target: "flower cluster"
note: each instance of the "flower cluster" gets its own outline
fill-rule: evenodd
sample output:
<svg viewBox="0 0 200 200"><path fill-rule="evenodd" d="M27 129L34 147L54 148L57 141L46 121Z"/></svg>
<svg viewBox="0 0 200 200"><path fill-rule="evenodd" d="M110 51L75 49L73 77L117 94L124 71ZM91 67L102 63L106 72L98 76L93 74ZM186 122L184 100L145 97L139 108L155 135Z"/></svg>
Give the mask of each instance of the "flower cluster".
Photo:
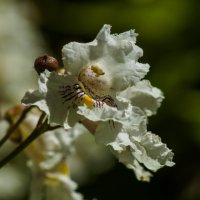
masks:
<svg viewBox="0 0 200 200"><path fill-rule="evenodd" d="M77 186L76 182L71 179L68 161L68 157L73 157L76 152L76 150L73 144L76 139L85 132L81 128L78 123L75 127L67 131L62 128L59 128L54 130L50 130L41 135L28 146L24 151L26 155L27 159L27 165L31 170L31 183L29 200L40 200L45 199L52 200L56 199L71 200L81 200L84 198L80 193L76 192ZM22 143L29 137L30 133L37 125L39 117L39 113L35 110L30 112L26 118L9 137L10 141L14 143ZM20 106L17 106L7 111L5 119L0 122L0 126L2 130L6 133L5 126L9 126L7 119L9 118L10 123L14 122L20 115L24 110L24 108Z"/></svg>
<svg viewBox="0 0 200 200"><path fill-rule="evenodd" d="M132 30L119 34L110 34L110 25L104 25L96 37L92 42L86 43L71 42L63 47L62 52L65 71L64 73L44 71L40 74L39 83L39 89L34 91L28 91L22 100L25 105L34 105L38 107L48 115L48 123L52 125L60 125L67 129L74 127L76 123L81 122L94 134L96 141L109 147L118 160L134 171L138 180L149 181L151 176L151 171L155 172L160 168L164 166L173 166L172 158L173 154L161 140L157 135L147 131L147 118L156 113L157 109L160 105L164 97L162 93L159 89L152 86L148 80L142 80L149 70L149 65L140 63L138 60L143 54L143 50L135 44L137 34Z"/></svg>
<svg viewBox="0 0 200 200"><path fill-rule="evenodd" d="M44 198L50 200L58 199L69 200L82 200L83 198L81 194L76 191L77 187L77 183L73 181L70 177L70 172L67 158L73 153L72 144L81 133L73 129L66 131L61 128L52 131L48 131L42 135L36 140L31 144L30 144L26 150L26 153L29 159L28 165L31 169L32 175L31 187L30 200L39 200Z"/></svg>

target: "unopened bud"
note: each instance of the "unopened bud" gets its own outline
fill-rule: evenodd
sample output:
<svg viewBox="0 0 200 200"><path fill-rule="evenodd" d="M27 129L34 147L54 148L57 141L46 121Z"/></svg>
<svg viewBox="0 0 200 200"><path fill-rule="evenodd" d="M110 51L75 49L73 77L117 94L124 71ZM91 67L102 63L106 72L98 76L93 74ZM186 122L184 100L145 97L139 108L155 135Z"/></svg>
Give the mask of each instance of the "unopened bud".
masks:
<svg viewBox="0 0 200 200"><path fill-rule="evenodd" d="M50 71L57 71L60 67L58 62L56 58L52 57L53 56L43 55L45 56L41 56L35 59L34 66L34 67L38 74L39 74L45 71L45 69L49 70Z"/></svg>
<svg viewBox="0 0 200 200"><path fill-rule="evenodd" d="M5 117L4 115L5 119L13 119L21 114L22 112L25 108L23 105L17 105L9 109L5 112Z"/></svg>

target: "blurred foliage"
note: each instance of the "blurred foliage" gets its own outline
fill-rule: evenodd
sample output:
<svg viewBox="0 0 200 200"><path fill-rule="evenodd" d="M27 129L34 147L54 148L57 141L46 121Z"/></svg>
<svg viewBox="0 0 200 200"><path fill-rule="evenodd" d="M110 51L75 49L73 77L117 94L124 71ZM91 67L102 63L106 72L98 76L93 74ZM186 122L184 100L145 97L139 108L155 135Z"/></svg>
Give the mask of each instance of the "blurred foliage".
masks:
<svg viewBox="0 0 200 200"><path fill-rule="evenodd" d="M29 12L27 16L40 32L49 47L49 51L56 55L61 61L61 49L63 45L70 41L89 42L93 39L104 23L111 24L113 33L122 32L133 28L139 34L137 43L144 51L144 55L140 60L143 62L147 62L151 65L151 69L147 77L151 81L153 85L163 90L165 95L165 99L157 115L150 119L149 130L160 135L162 139L175 153L175 158L176 166L172 168L166 168L161 170L156 174L151 183L147 184L136 181L134 175L130 171L120 164L110 171L100 176L94 181L88 184L80 187L80 191L89 199L96 197L100 200L107 200L111 199L120 200L125 199L129 200L136 199L144 200L148 199L161 200L196 200L200 199L200 86L200 68L199 64L200 50L200 25L199 21L200 17L200 1L196 0L92 0L31 0L27 1L19 0L20 3L27 3L34 8Z"/></svg>

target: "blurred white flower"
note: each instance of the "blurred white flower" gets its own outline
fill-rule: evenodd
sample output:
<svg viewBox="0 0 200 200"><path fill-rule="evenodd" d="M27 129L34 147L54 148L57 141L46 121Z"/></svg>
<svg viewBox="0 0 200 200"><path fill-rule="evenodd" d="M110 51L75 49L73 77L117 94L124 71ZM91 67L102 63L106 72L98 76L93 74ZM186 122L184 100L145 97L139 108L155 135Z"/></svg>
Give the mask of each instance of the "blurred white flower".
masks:
<svg viewBox="0 0 200 200"><path fill-rule="evenodd" d="M27 174L28 176L28 174L26 170L25 171L22 165L20 169L16 167L16 163L15 161L13 165L7 165L3 168L0 171L0 199L5 199L3 200L12 199L17 199L15 200L23 199L23 197L27 188L28 180ZM12 142L8 141L2 148L1 146L0 157L2 158L10 152L15 146ZM9 123L5 120L4 119L0 119L0 140L4 136L9 127Z"/></svg>
<svg viewBox="0 0 200 200"><path fill-rule="evenodd" d="M70 176L70 172L68 164L68 156L72 156L75 151L73 143L79 136L82 132L77 125L74 128L67 131L61 128L46 132L29 145L25 151L28 156L29 160L28 165L31 169L32 173L30 200L41 200L43 199L52 200L56 199L61 200L81 200L83 199L82 195L76 192L77 186L75 182L71 180ZM29 116L28 122L26 119L26 123L33 123L35 115Z"/></svg>
<svg viewBox="0 0 200 200"><path fill-rule="evenodd" d="M29 18L25 12L31 13L34 5L29 2L25 1L10 0L6 1L2 0L0 2L0 25L1 29L0 34L0 71L1 69L0 78L0 85L1 95L0 99L3 103L2 108L3 110L9 107L14 103L19 102L25 90L35 85L36 76L34 76L33 65L33 58L37 56L43 52L45 46L44 41L38 31L34 23Z"/></svg>
<svg viewBox="0 0 200 200"><path fill-rule="evenodd" d="M68 156L72 157L75 152L74 142L80 135L84 133L78 124L68 131L67 131L62 128L60 128L50 131L44 133L35 140L26 148L24 152L26 153L28 159L27 163L31 171L32 178L30 184L31 182L30 200L40 200L45 199L49 200L53 199L64 200L83 200L82 195L76 192L77 184L71 180L70 176L70 172L68 162ZM35 127L39 118L39 113L34 110L33 112L29 113L26 118L12 134L10 137L10 140L16 142L23 142L30 134L30 133ZM14 108L9 112L9 116L14 122L18 117L22 110L20 109ZM5 128L8 128L8 123L5 119L0 122L0 126L5 134L6 130ZM14 113L15 109L17 113Z"/></svg>
<svg viewBox="0 0 200 200"><path fill-rule="evenodd" d="M73 181L67 175L60 173L54 173L48 172L44 175L46 176L42 176L38 177L35 173L35 175L33 178L32 186L32 190L30 198L30 200L44 200L42 199L51 200L81 200L83 199L82 195L74 191L77 189L77 184Z"/></svg>
<svg viewBox="0 0 200 200"><path fill-rule="evenodd" d="M148 64L142 64L137 61L142 55L142 49L135 45L137 35L133 30L122 33L118 35L110 34L110 26L105 24L98 34L95 40L89 43L84 44L73 42L64 46L62 51L64 64L68 74L64 75L46 72L41 74L39 82L39 90L26 92L22 102L28 105L37 105L39 108L47 113L49 117L49 124L54 123L63 125L67 128L74 125L79 119L75 112L75 107L80 105L85 104L90 108L95 107L100 107L105 103L112 106L116 106L114 100L117 92L122 90L138 82L148 72L149 66Z"/></svg>
<svg viewBox="0 0 200 200"><path fill-rule="evenodd" d="M136 35L133 30L116 35L110 34L110 25L104 25L93 42L84 44L73 42L64 46L62 51L66 74L62 74L46 71L40 75L39 84L39 90L27 92L22 100L25 105L36 105L47 114L50 124L54 125L58 124L68 128L73 127L78 121L89 120L91 124L86 127L94 133L97 141L110 147L113 153L118 157L119 161L124 163L128 168L132 168L139 180L149 181L151 174L143 168L143 164L149 171L155 171L164 166L171 166L175 163L172 162L173 154L161 141L159 137L147 131L147 117L156 113L157 109L160 105L163 98L163 94L158 88L152 87L149 81L145 80L141 80L146 74L149 68L149 64L142 64L138 62L138 58L142 56L142 50L135 45Z"/></svg>

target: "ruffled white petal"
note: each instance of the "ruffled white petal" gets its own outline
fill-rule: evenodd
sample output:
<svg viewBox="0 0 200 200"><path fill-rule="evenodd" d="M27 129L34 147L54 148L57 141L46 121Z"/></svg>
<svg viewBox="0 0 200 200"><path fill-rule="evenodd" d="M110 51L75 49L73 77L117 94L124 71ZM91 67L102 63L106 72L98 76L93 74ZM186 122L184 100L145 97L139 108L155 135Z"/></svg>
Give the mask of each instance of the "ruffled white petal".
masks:
<svg viewBox="0 0 200 200"><path fill-rule="evenodd" d="M115 156L129 168L133 169L138 179L149 180L151 173L146 171L141 165L145 166L149 170L154 172L164 166L173 166L174 164L172 161L173 153L168 149L166 145L162 143L160 138L156 135L146 131L147 120L146 115L138 107L133 107L129 104L127 107L122 110L118 110L115 108L106 107L95 111L89 109L85 107L79 107L79 114L83 115L90 120L97 121L101 122L97 128L95 134L96 141L110 147ZM113 120L113 125L112 122L107 121Z"/></svg>
<svg viewBox="0 0 200 200"><path fill-rule="evenodd" d="M132 105L136 106L140 108L144 111L145 111L148 116L151 116L152 114L156 114L157 109L160 107L161 103L164 98L163 94L161 90L155 87L151 86L151 83L147 80L143 80L141 81L136 83L134 86L130 87L123 91L118 94L120 96L126 98L130 100Z"/></svg>
<svg viewBox="0 0 200 200"><path fill-rule="evenodd" d="M91 46L95 46L95 41L90 43L85 43L71 42L68 44L63 46L62 52L63 56L63 62L66 70L72 74L76 76L78 76L79 72L82 67L86 67L90 62L90 50Z"/></svg>
<svg viewBox="0 0 200 200"><path fill-rule="evenodd" d="M49 122L52 125L59 125L63 126L67 129L74 125L78 120L77 116L74 109L73 110L71 101L65 101L59 93L63 86L72 85L76 83L75 80L76 80L73 76L67 75L61 75L57 74L54 72L51 73L47 71L46 71L40 75L39 84L39 90L34 91L30 91L26 93L22 100L22 103L26 105L35 105L37 106L43 111L47 114ZM68 121L65 119L69 119Z"/></svg>
<svg viewBox="0 0 200 200"><path fill-rule="evenodd" d="M109 143L106 144L111 147L112 151L119 160L119 161L123 163L129 168L133 169L136 175L137 178L138 176L138 171L140 172L140 176L139 174L140 179L145 179L143 178L147 176L147 171L143 169L143 166L141 169L141 163L147 169L154 172L161 168L165 166L170 166L170 167L174 165L173 161L172 163L173 153L167 147L166 145L162 143L159 137L155 135L148 132L144 134L144 136L138 141L130 137L130 133L121 132L117 136L113 142ZM135 165L137 161L138 165ZM151 175L150 171L148 174ZM106 134L104 129L104 133Z"/></svg>
<svg viewBox="0 0 200 200"><path fill-rule="evenodd" d="M119 162L123 163L126 167L134 171L135 175L138 180L143 181L149 182L151 177L153 176L152 173L147 170L145 170L143 166L135 159L131 152L132 151L124 151L120 153L119 152L114 150L114 149L115 148L111 149L111 150L116 157L118 158Z"/></svg>
<svg viewBox="0 0 200 200"><path fill-rule="evenodd" d="M107 25L104 25L96 37L96 38L93 42L83 44L83 43L72 42L64 46L62 50L63 58L64 65L67 71L76 76L78 76L79 72L82 67L88 67L92 65L98 64L109 78L112 82L111 88L117 91L122 90L135 83L142 79L145 76L149 69L149 64L142 64L138 62L138 58L142 56L143 52L139 47L135 45L136 37L137 34L132 30L119 34L110 34L110 30L111 26Z"/></svg>
<svg viewBox="0 0 200 200"><path fill-rule="evenodd" d="M79 125L75 125L73 128L67 131L62 128L56 129L52 131L49 131L43 134L38 138L32 144L27 147L26 151L25 151L29 159L28 165L31 169L33 179L31 182L31 191L30 200L41 200L45 199L52 200L56 199L63 200L83 200L82 195L76 192L77 186L75 182L70 179L69 175L68 166L66 162L67 157L73 153L72 150L74 150L73 145L74 141L83 133ZM26 122L32 124L30 120Z"/></svg>

